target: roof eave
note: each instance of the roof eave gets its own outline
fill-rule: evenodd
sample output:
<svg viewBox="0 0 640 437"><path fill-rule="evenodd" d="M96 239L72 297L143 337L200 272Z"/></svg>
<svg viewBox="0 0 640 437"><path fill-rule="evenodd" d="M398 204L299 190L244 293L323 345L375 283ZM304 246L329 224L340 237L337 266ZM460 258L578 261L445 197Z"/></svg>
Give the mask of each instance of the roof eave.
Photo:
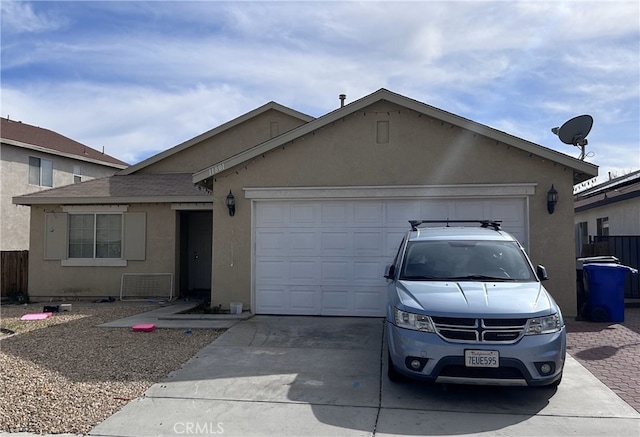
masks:
<svg viewBox="0 0 640 437"><path fill-rule="evenodd" d="M125 169L129 166L126 164L120 164L102 160L90 158L75 154L68 153L45 147L4 138L3 137L0 141L5 144L13 146L46 153L52 155L64 157L71 159L100 165L113 168L119 170Z"/></svg>
<svg viewBox="0 0 640 437"><path fill-rule="evenodd" d="M139 196L125 197L39 197L17 196L12 199L13 204L26 206L39 205L83 205L126 204L173 203L213 203L213 197L204 196L170 196L148 197Z"/></svg>

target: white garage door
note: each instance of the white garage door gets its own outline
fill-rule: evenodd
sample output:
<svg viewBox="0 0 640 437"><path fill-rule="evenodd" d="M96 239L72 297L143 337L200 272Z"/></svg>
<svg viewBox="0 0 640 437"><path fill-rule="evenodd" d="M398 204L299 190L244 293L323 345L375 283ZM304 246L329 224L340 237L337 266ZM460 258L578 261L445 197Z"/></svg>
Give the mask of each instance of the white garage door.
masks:
<svg viewBox="0 0 640 437"><path fill-rule="evenodd" d="M512 233L526 246L525 199L476 200L466 199L444 200L347 200L293 201L260 201L255 203L255 257L254 282L256 314L383 316L386 303L386 282L382 277L385 266L392 261L403 235L409 228L408 219L481 219L488 218L503 220L503 228Z"/></svg>

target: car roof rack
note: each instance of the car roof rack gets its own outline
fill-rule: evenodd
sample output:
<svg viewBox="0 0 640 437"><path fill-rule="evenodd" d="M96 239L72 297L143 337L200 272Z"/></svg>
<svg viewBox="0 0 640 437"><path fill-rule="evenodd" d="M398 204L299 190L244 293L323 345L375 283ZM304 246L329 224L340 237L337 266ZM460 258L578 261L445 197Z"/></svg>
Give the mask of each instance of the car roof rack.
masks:
<svg viewBox="0 0 640 437"><path fill-rule="evenodd" d="M420 225L425 224L442 223L446 223L446 226L449 227L451 223L478 223L481 227L486 228L490 227L497 231L500 230L502 221L500 220L451 220L447 219L445 220L409 220L410 225L412 231L416 231Z"/></svg>

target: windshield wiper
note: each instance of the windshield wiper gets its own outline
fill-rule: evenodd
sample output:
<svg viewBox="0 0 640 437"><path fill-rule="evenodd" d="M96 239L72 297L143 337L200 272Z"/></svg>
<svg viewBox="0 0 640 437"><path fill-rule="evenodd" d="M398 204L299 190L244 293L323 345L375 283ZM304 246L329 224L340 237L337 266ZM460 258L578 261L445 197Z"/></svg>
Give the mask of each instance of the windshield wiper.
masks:
<svg viewBox="0 0 640 437"><path fill-rule="evenodd" d="M441 280L445 278L423 275L418 275L416 276L404 276L400 277L400 280L407 280L411 281L424 280Z"/></svg>
<svg viewBox="0 0 640 437"><path fill-rule="evenodd" d="M493 276L481 275L466 275L468 276L451 277L450 280L481 280L502 281L513 281L513 279L511 278L497 277Z"/></svg>

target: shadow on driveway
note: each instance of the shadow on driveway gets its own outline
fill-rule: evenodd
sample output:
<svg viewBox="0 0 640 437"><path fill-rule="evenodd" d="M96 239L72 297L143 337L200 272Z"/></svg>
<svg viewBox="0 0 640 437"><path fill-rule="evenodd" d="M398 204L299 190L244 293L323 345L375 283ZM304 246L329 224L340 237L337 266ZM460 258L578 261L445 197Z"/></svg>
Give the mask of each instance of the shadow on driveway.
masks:
<svg viewBox="0 0 640 437"><path fill-rule="evenodd" d="M563 381L558 389L430 385L416 382L392 383L386 378L386 355L383 351L383 318L257 316L235 325L199 353L181 369L171 374L165 381L150 388L144 397L132 402L90 432L95 436L137 436L141 431L145 435L178 435L188 424L194 429L222 429L225 435L242 436L273 435L307 436L461 435L490 434L513 435L637 435L640 416L569 356Z"/></svg>
<svg viewBox="0 0 640 437"><path fill-rule="evenodd" d="M452 423L457 427L456 433L467 434L496 431L530 419L547 407L556 390L550 389L434 385L423 383L391 383L386 377L386 356L383 352L383 318L369 318L257 316L233 327L212 344L199 352L197 357L162 383L147 391L146 398L162 403L175 414L177 402L208 412L199 417L186 411L168 417L148 405L150 416L163 416L165 428L154 429L160 434L169 433L168 425L185 420L198 423L207 420L223 424L231 435L265 435L271 432L283 436L289 426L301 435L327 435L395 433L410 435L425 435L425 424L444 420L441 428L429 426L429 433L436 435L450 434ZM476 414L474 421L461 417L468 414ZM113 435L126 431L118 428L113 430ZM99 426L95 433L105 432Z"/></svg>

